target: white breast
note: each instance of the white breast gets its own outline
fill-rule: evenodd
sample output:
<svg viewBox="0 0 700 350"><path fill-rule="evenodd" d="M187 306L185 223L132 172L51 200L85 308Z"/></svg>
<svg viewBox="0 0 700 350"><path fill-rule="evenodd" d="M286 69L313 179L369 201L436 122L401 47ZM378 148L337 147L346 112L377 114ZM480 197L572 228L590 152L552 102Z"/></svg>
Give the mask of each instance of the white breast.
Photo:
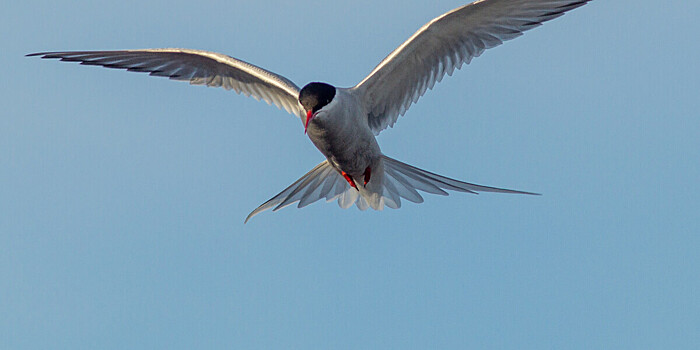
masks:
<svg viewBox="0 0 700 350"><path fill-rule="evenodd" d="M338 88L333 101L321 109L310 123L307 132L308 136L321 153L325 155L334 167L353 176L361 176L366 168L382 154L376 140L367 123L366 112L353 95L349 94L345 89Z"/></svg>

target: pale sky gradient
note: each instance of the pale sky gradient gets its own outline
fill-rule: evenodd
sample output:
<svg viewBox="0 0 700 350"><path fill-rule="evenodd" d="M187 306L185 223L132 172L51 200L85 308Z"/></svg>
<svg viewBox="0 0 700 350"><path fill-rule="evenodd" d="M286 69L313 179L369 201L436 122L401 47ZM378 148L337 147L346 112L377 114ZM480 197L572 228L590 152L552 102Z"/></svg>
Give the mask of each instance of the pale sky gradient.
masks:
<svg viewBox="0 0 700 350"><path fill-rule="evenodd" d="M699 1L597 0L484 54L439 84L378 140L387 155L428 170L470 182L543 193L541 197L483 194L426 195L426 203L380 212L341 209L334 203L262 213L243 226L245 215L323 160L304 134L302 124L281 110L222 89L203 88L139 74L22 57L36 51L184 47L222 52L285 75L300 86L319 79L342 87L356 84L391 51L427 21L467 2L454 0L407 1L140 1L80 2L58 1L11 1L0 10L0 62L5 69L0 88L0 349L532 349L700 349L700 21Z"/></svg>

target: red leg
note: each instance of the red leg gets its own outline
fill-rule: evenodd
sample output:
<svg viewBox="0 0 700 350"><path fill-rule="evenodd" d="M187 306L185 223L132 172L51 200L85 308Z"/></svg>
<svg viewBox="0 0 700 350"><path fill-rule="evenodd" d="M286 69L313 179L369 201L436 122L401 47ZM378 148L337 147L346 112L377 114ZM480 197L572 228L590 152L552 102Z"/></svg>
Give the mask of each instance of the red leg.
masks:
<svg viewBox="0 0 700 350"><path fill-rule="evenodd" d="M371 168L369 167L367 167L364 173L364 183L365 187L366 185L369 181L371 176Z"/></svg>
<svg viewBox="0 0 700 350"><path fill-rule="evenodd" d="M343 171L342 170L341 174L350 185L354 188L359 191L359 190L356 185L352 178L346 173Z"/></svg>

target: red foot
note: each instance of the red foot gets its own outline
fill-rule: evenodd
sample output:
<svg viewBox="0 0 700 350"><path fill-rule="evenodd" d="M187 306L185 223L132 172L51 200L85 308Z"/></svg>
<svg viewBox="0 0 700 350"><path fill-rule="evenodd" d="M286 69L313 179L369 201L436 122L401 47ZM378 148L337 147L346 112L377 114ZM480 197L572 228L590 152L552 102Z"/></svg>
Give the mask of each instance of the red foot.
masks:
<svg viewBox="0 0 700 350"><path fill-rule="evenodd" d="M364 183L365 187L366 185L369 181L371 176L371 168L369 167L367 167L364 173Z"/></svg>
<svg viewBox="0 0 700 350"><path fill-rule="evenodd" d="M354 188L359 191L359 190L356 185L352 178L346 173L347 172L342 171L341 174L350 185Z"/></svg>

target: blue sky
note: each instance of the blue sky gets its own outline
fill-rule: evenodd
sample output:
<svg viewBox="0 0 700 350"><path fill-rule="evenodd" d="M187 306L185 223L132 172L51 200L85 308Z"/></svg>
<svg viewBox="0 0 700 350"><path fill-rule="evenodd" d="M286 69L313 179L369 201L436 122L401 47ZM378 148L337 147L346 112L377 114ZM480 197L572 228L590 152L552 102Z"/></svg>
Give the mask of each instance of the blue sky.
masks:
<svg viewBox="0 0 700 350"><path fill-rule="evenodd" d="M596 1L488 52L439 84L378 140L387 155L437 173L475 183L544 193L541 197L490 194L426 196L426 203L380 212L341 209L334 203L264 213L243 225L244 216L323 160L294 118L277 109L221 89L203 88L137 74L22 57L35 51L183 47L223 52L283 74L300 85L319 80L346 87L358 83L379 61L427 21L466 2L445 0L415 3L361 0L349 2L127 1L84 4L65 1L16 1L0 10L1 62L5 68L0 90L0 349L122 349L126 348L349 349L493 349L688 349L700 347L700 184L700 85L699 2Z"/></svg>

